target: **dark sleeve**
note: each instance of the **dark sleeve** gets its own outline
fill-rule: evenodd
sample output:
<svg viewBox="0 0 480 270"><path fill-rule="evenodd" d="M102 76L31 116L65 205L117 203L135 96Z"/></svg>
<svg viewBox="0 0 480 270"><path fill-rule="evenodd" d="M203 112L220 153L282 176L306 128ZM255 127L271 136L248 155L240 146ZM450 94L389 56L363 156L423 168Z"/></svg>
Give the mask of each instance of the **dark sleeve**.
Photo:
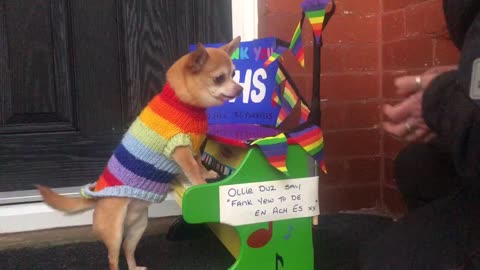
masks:
<svg viewBox="0 0 480 270"><path fill-rule="evenodd" d="M473 62L475 59L480 58L480 16L477 16L469 30L465 39L461 54L461 58L458 71L454 71L443 74L433 80L426 90L423 97L423 116L427 125L440 136L441 141L445 142L450 149L458 172L460 175L470 179L476 179L476 183L480 186L480 106L470 99L469 91Z"/></svg>

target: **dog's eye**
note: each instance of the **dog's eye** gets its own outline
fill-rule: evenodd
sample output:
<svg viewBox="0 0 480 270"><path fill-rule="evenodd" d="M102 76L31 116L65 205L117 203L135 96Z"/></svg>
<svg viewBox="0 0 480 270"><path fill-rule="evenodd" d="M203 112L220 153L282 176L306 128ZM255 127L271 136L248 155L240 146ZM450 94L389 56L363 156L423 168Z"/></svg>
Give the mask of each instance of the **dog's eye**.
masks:
<svg viewBox="0 0 480 270"><path fill-rule="evenodd" d="M214 78L214 82L217 84L220 84L224 82L225 80L225 75L223 74L221 75L220 75Z"/></svg>
<svg viewBox="0 0 480 270"><path fill-rule="evenodd" d="M232 74L232 79L235 75L235 71L233 71Z"/></svg>

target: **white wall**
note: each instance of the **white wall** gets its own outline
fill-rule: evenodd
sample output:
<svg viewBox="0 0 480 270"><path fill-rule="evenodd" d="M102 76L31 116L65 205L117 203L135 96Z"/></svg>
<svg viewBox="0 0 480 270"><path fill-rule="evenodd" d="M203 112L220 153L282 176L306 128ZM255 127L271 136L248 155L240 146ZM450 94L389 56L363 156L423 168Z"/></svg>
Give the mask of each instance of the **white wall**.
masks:
<svg viewBox="0 0 480 270"><path fill-rule="evenodd" d="M246 41L256 39L258 36L258 0L232 0L232 23L233 37L240 35L243 41Z"/></svg>

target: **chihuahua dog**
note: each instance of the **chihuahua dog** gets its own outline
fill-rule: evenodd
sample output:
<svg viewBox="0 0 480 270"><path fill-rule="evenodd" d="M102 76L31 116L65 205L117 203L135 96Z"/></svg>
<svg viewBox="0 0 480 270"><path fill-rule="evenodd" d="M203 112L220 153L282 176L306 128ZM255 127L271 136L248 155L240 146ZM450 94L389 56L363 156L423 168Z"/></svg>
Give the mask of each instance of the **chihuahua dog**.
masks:
<svg viewBox="0 0 480 270"><path fill-rule="evenodd" d="M219 177L216 172L208 170L201 164L200 147L206 135L207 127L206 108L219 105L238 96L243 90L241 86L233 80L235 69L230 57L238 47L240 42L239 36L221 48L205 48L200 42L194 51L180 58L167 71L167 82L163 90L152 99L133 123L112 155L104 171L95 183L86 185L81 191L82 197L65 197L44 186L37 187L45 202L55 209L73 214L94 208L93 221L93 229L96 237L104 243L108 250L109 270L117 270L120 251L122 247L130 270L143 270L147 268L137 266L134 255L136 247L147 226L148 220L147 210L151 202L162 202L169 190L169 184L181 171L194 184L206 183L205 179Z"/></svg>

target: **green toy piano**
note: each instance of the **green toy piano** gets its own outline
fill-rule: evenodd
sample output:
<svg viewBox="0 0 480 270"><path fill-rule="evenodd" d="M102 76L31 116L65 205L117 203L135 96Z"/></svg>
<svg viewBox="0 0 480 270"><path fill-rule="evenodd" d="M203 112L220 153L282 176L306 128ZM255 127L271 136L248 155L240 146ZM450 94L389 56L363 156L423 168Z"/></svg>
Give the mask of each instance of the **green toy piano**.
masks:
<svg viewBox="0 0 480 270"><path fill-rule="evenodd" d="M219 173L220 179L209 179L208 184L193 186L186 179L177 179L174 185L178 203L182 208L183 220L190 224L206 224L236 259L235 264L225 267L232 270L278 269L293 270L314 270L314 255L312 233L312 225L320 212L318 193L319 174L326 171L323 155L324 141L320 126L319 79L320 67L321 29L328 20L328 13L324 21L328 0L306 0L302 5L304 12L290 43L273 38L242 42L237 52L232 57L238 71L235 79L244 84L244 93L234 101L209 111L209 128L202 155L202 161L206 167ZM306 102L283 65L278 60L284 53L292 53L300 65L304 65L301 31L306 17L314 28L314 85L311 102Z"/></svg>

